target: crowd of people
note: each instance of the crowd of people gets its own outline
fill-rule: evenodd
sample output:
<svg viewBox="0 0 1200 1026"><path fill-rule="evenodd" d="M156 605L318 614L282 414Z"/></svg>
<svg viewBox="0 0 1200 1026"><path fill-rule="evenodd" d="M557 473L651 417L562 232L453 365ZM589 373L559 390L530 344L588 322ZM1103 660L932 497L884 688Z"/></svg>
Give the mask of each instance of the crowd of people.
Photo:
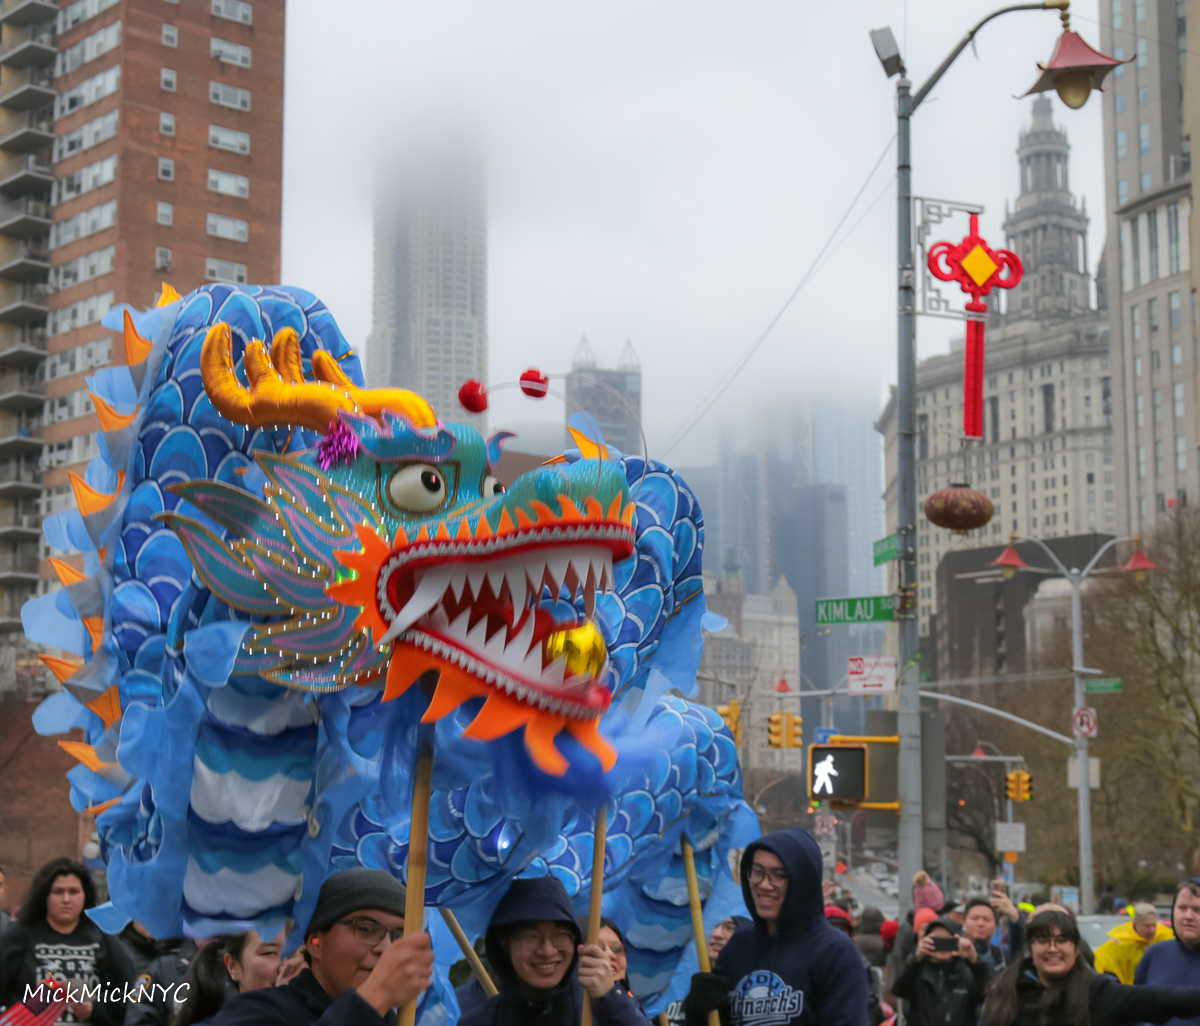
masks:
<svg viewBox="0 0 1200 1026"><path fill-rule="evenodd" d="M898 922L869 907L858 913L822 876L821 850L804 830L785 830L762 837L744 850L739 869L748 917L731 917L716 924L708 939L712 970L693 975L688 993L652 1021L671 1026L707 1026L714 1011L724 1026L875 1026L902 1021L913 1026L1113 1026L1143 1023L1200 1024L1200 877L1181 881L1168 923L1160 922L1156 906L1139 903L1093 952L1071 911L1057 904L1016 906L999 881L989 894L949 902L925 872L913 878L913 911ZM71 995L57 1023L108 1026L367 1026L394 1022L397 1009L417 999L430 986L434 955L426 933L404 936L405 887L387 872L362 868L335 873L323 885L299 950L286 956L282 928L200 940L156 940L135 922L116 936L105 934L84 914L97 901L92 877L81 863L59 857L39 870L14 919L0 918L0 1009L14 1007L44 980L53 979ZM587 994L595 1026L645 1026L649 1019L629 990L624 936L611 920L602 920L598 944L590 944L561 881L550 876L515 879L493 912L484 939L485 971L497 991L492 997L476 978L457 988L463 1026L577 1026Z"/></svg>

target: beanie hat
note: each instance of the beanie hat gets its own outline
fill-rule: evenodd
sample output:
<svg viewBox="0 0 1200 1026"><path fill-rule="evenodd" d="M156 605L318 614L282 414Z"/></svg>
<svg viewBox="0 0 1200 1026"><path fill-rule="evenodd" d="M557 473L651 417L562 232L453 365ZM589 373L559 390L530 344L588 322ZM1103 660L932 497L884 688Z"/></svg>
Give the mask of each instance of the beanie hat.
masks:
<svg viewBox="0 0 1200 1026"><path fill-rule="evenodd" d="M897 935L899 924L898 920L885 920L880 927L880 935L884 941L894 941Z"/></svg>
<svg viewBox="0 0 1200 1026"><path fill-rule="evenodd" d="M314 911L305 932L305 941L313 934L327 930L338 921L355 912L367 910L377 910L401 917L405 913L406 889L400 881L385 871L367 868L355 868L336 873L325 880L320 889Z"/></svg>
<svg viewBox="0 0 1200 1026"><path fill-rule="evenodd" d="M849 913L843 909L833 904L825 905L824 912L826 918L839 918L851 923L853 922Z"/></svg>
<svg viewBox="0 0 1200 1026"><path fill-rule="evenodd" d="M913 876L913 900L915 909L929 908L935 910L941 910L945 903L942 891L923 869Z"/></svg>
<svg viewBox="0 0 1200 1026"><path fill-rule="evenodd" d="M913 928L918 934L922 926L926 923L935 921L938 917L937 913L931 908L926 907L917 910L914 916L913 924Z"/></svg>

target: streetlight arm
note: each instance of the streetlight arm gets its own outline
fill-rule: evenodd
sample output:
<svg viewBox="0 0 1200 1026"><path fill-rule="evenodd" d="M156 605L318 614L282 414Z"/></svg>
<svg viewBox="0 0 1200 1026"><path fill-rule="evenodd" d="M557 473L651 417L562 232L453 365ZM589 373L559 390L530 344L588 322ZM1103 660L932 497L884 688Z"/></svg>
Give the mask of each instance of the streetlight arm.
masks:
<svg viewBox="0 0 1200 1026"><path fill-rule="evenodd" d="M1096 553L1086 566L1080 575L1081 579L1087 577L1104 553L1113 546L1121 542L1132 540L1131 538L1112 538L1100 549Z"/></svg>
<svg viewBox="0 0 1200 1026"><path fill-rule="evenodd" d="M1069 579L1071 578L1071 574L1049 547L1038 538L1026 537L1018 537L1017 542L1031 542L1037 544L1050 558L1055 565L1061 575Z"/></svg>
<svg viewBox="0 0 1200 1026"><path fill-rule="evenodd" d="M1047 0L1048 2L1020 4L1006 7L993 12L984 18L973 27L912 97L910 110L914 112L961 53L972 41L981 28L995 18L1011 12L1027 10L1058 10L1063 8L1061 1Z"/></svg>

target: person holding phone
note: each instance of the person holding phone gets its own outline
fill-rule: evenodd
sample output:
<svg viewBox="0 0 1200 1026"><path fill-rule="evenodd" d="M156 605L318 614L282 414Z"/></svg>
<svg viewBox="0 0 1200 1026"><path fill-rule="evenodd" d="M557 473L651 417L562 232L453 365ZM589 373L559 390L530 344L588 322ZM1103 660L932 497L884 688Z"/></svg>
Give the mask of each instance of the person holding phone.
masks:
<svg viewBox="0 0 1200 1026"><path fill-rule="evenodd" d="M913 1026L975 1026L985 995L990 976L987 966L980 962L974 943L962 935L959 925L950 919L938 918L921 926L916 950L892 986L892 993L908 1002L905 1021Z"/></svg>

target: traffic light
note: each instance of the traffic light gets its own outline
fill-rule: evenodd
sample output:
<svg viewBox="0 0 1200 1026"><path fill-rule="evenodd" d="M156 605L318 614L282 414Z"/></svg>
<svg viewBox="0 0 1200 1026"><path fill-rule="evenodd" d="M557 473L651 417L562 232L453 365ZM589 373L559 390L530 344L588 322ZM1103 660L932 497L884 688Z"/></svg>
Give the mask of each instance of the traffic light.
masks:
<svg viewBox="0 0 1200 1026"><path fill-rule="evenodd" d="M742 742L739 702L735 699L727 705L718 706L717 711L724 721L734 739L735 745L740 746Z"/></svg>
<svg viewBox="0 0 1200 1026"><path fill-rule="evenodd" d="M787 747L786 724L786 714L781 711L771 713L768 719L768 746L774 748L782 748Z"/></svg>
<svg viewBox="0 0 1200 1026"><path fill-rule="evenodd" d="M1017 771L1018 781L1018 801L1029 801L1032 797L1032 782L1030 773L1024 770Z"/></svg>
<svg viewBox="0 0 1200 1026"><path fill-rule="evenodd" d="M803 723L801 715L788 714L789 727L788 734L788 747L803 748Z"/></svg>
<svg viewBox="0 0 1200 1026"><path fill-rule="evenodd" d="M1009 801L1020 801L1019 792L1019 771L1014 770L1006 773L1006 794Z"/></svg>

